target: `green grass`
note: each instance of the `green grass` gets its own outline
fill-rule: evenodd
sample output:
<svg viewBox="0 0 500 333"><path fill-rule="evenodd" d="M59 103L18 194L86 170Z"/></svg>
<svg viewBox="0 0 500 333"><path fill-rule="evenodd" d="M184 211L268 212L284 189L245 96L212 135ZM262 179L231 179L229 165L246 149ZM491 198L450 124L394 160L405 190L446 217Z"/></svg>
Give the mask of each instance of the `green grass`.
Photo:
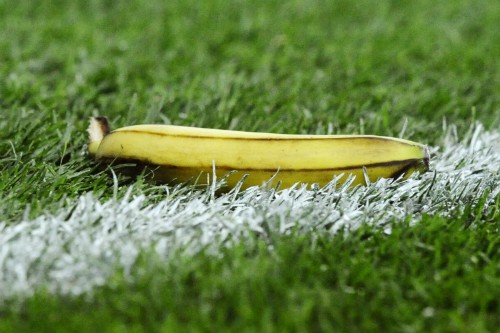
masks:
<svg viewBox="0 0 500 333"><path fill-rule="evenodd" d="M463 1L323 1L315 0L275 1L73 1L15 2L0 0L0 221L9 226L74 205L79 197L91 191L102 200L123 197L131 185L134 194L145 194L147 204L165 200L165 189L143 181L120 178L117 190L109 174L98 170L85 154L86 130L89 115L107 115L114 127L148 122L285 133L364 133L397 136L408 121L403 137L433 145L442 145L443 119L463 133L477 120L493 131L499 127L500 55L500 7L495 0ZM181 255L165 263L146 250L130 277L118 270L113 280L90 295L70 297L42 291L0 307L0 331L109 331L228 331L325 331L466 332L487 332L499 327L500 271L499 260L499 199L486 205L479 200L447 216L427 216L410 228L407 221L393 221L393 233L388 236L368 225L357 231L333 236L321 234L276 235L269 243L241 244L224 250L220 258L207 253Z"/></svg>
<svg viewBox="0 0 500 333"><path fill-rule="evenodd" d="M320 236L313 240L309 236L297 235L276 238L267 243L261 241L251 247L240 246L224 251L220 258L201 253L192 257L179 256L166 264L151 259L151 254L145 253L130 283L119 273L108 286L98 289L93 300L85 298L57 298L41 293L24 303L4 311L0 327L1 332L47 331L114 332L124 331L143 332L162 331L238 331L247 332L264 331L429 332L493 332L500 323L498 316L500 285L498 278L500 247L498 211L496 217L473 229L464 227L467 216L458 217L452 221L438 217L426 217L420 224L411 227L404 223L395 223L392 235L364 227L348 235L338 234L333 237ZM269 252L270 244L275 249Z"/></svg>

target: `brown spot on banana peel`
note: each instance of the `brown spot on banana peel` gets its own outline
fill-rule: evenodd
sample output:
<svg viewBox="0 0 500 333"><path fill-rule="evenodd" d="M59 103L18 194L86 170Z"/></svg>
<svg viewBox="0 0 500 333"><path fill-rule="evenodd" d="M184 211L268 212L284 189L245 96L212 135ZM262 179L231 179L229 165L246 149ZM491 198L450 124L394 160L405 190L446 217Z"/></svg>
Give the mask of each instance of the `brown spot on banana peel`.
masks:
<svg viewBox="0 0 500 333"><path fill-rule="evenodd" d="M429 150L427 146L424 146L425 151L425 155L424 158L420 159L414 159L412 163L407 164L406 166L399 170L393 173L389 178L396 179L401 178L399 177L405 176L402 178L406 178L409 177L411 173L415 171L422 172L426 172L429 170L430 156Z"/></svg>

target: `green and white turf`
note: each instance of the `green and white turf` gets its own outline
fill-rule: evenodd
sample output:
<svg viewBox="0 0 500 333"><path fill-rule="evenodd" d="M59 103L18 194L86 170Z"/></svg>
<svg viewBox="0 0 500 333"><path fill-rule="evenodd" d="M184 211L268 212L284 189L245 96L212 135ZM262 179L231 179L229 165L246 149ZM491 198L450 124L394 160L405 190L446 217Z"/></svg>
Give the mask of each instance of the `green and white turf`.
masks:
<svg viewBox="0 0 500 333"><path fill-rule="evenodd" d="M0 332L124 332L187 331L294 332L495 332L500 326L500 211L499 178L500 7L497 0L347 1L294 0L290 1L209 0L51 1L0 1ZM432 153L431 172L396 183L386 180L349 190L346 186L277 191L271 186L214 195L214 187L202 188L159 186L98 169L85 152L88 116L107 115L115 128L143 122L267 132L323 134L372 134L402 137L430 145Z"/></svg>
<svg viewBox="0 0 500 333"><path fill-rule="evenodd" d="M173 189L165 187L163 195L157 195L159 203L149 204L145 195L135 195L129 190L123 197L103 200L91 192L82 195L72 205L62 205L55 213L45 213L32 219L26 217L15 223L0 223L0 298L4 300L16 297L28 297L41 288L53 293L75 295L91 292L94 287L107 284L116 271L133 272L139 254L152 249L164 260L183 253L193 254L202 250L217 256L221 248L230 247L237 243L252 243L257 238L266 240L278 235L303 234L313 239L319 235L350 231L362 225L373 225L390 234L392 221L405 221L411 224L418 223L423 215L449 216L463 213L464 207L479 205L485 210L497 209L500 186L500 132L486 131L477 123L464 138L457 138L454 127L445 130L441 145L432 149L431 171L402 181L381 180L368 185L349 189L349 182L341 186L334 181L326 187L309 190L302 186L279 191L271 187L254 187L241 192L236 189L224 195L214 195L214 188L221 185L214 181L214 187L198 190L178 187Z"/></svg>

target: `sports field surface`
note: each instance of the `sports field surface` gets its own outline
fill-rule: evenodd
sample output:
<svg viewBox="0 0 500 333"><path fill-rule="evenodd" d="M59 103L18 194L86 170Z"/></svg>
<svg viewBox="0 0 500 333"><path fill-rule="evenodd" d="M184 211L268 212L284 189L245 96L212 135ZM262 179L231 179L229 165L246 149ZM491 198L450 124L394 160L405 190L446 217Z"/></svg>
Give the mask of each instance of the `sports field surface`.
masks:
<svg viewBox="0 0 500 333"><path fill-rule="evenodd" d="M351 1L339 0L252 1L248 0L0 1L0 332L498 332L500 321L500 4L494 0ZM333 182L323 188L298 185L288 190L264 185L221 193L213 190L224 181L205 187L153 184L144 177L128 178L115 169L104 169L89 159L86 148L89 116L107 116L113 128L135 124L152 123L276 133L311 134L370 134L399 137L427 144L431 153L431 171L396 182L385 179L359 187Z"/></svg>

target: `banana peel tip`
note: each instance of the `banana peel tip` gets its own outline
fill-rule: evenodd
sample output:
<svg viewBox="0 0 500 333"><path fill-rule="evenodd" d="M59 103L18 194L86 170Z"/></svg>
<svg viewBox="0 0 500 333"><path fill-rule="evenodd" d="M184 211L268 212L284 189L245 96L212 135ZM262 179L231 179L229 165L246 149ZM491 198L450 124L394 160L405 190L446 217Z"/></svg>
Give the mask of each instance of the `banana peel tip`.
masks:
<svg viewBox="0 0 500 333"><path fill-rule="evenodd" d="M89 137L88 151L91 156L95 156L100 143L104 137L110 133L110 128L108 120L106 117L91 117L89 126L87 130Z"/></svg>

